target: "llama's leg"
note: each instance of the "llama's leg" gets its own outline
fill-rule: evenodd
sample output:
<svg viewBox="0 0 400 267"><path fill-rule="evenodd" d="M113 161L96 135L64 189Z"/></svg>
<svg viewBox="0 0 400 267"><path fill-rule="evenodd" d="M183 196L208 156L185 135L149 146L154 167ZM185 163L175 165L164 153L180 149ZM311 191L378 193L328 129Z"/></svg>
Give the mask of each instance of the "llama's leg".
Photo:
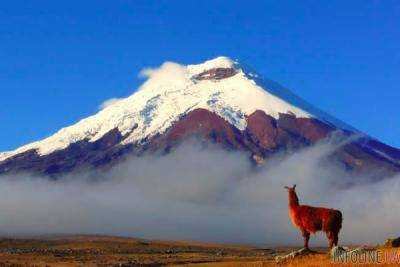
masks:
<svg viewBox="0 0 400 267"><path fill-rule="evenodd" d="M308 231L304 230L302 230L302 235L304 239L304 248L308 248L307 249L309 248L308 243L309 243L310 233Z"/></svg>
<svg viewBox="0 0 400 267"><path fill-rule="evenodd" d="M339 232L335 232L333 238L333 245L336 246L338 245L338 236Z"/></svg>
<svg viewBox="0 0 400 267"><path fill-rule="evenodd" d="M335 236L333 232L329 231L330 232L326 232L327 238L329 242L329 248L331 249L334 245L335 242L334 241L335 238L333 237Z"/></svg>

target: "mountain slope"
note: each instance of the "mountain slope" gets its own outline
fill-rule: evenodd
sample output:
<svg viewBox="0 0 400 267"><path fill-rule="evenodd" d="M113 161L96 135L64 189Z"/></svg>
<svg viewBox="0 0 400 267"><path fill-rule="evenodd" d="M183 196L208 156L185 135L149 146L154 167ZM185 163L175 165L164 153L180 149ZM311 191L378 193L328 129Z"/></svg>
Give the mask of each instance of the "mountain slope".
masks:
<svg viewBox="0 0 400 267"><path fill-rule="evenodd" d="M136 93L105 108L98 113L60 131L45 139L24 146L13 151L0 153L0 173L26 171L50 174L64 173L82 167L102 166L116 161L124 155L131 153L138 154L148 151L168 150L186 138L195 135L209 141L219 143L230 149L238 149L251 152L253 159L259 162L276 151L291 150L310 145L325 137L333 131L340 130L346 135L357 132L355 129L316 109L287 90L268 80L263 80L253 71L226 57L220 57L200 64L184 66L173 63L165 63L158 69L149 69L142 72L149 78ZM367 165L382 168L392 173L399 171L400 151L365 136L352 144L360 149L350 149L346 152L338 153L338 158L350 169L365 169Z"/></svg>

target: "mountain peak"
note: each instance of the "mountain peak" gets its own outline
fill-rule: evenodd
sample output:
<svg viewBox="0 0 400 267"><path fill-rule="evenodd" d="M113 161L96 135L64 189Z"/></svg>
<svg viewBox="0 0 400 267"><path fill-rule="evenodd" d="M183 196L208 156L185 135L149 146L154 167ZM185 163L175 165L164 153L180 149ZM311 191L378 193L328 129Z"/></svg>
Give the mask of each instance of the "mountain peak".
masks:
<svg viewBox="0 0 400 267"><path fill-rule="evenodd" d="M10 152L0 153L0 161L22 152L33 150L40 155L45 155L67 147L71 144L81 141L95 142L112 130L117 129L123 137L122 144L137 143L164 132L176 121L189 112L198 109L206 109L218 115L242 132L247 126L246 117L257 110L261 110L272 117L277 118L283 113L305 118L319 117L297 103L292 103L289 98L285 98L285 94L280 95L279 90L271 91L268 87L259 82L258 76L244 70L237 62L227 57L221 56L198 64L186 66L171 62L167 62L155 69L147 68L140 73L148 78L135 93L124 99L117 101L90 117L86 118L71 126L62 129L53 135L43 140L26 145Z"/></svg>
<svg viewBox="0 0 400 267"><path fill-rule="evenodd" d="M211 69L222 68L234 68L237 63L238 62L233 60L228 57L222 56L220 56L213 59L205 61L205 62L199 64L187 65L187 70L193 75L202 73L203 72Z"/></svg>

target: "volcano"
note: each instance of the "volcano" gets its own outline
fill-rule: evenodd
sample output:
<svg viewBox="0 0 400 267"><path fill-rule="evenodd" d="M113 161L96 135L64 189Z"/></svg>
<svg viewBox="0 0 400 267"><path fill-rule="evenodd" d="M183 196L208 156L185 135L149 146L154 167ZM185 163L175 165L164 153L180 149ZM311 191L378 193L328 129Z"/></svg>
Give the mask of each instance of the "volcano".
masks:
<svg viewBox="0 0 400 267"><path fill-rule="evenodd" d="M104 168L117 164L129 155L139 156L149 153L169 153L187 138L195 138L204 143L213 143L227 150L240 150L249 154L249 158L255 165L261 164L277 153L289 153L314 144L333 134L339 133L344 136L358 136L333 152L330 157L350 172L360 173L378 170L386 176L394 175L400 171L400 150L385 144L358 131L354 128L317 109L275 82L262 78L256 73L240 63L226 57L219 57L200 64L185 66L170 62L165 63L157 69L150 69L142 71L148 78L136 92L127 98L115 101L94 115L84 119L73 125L62 129L47 138L21 147L13 151L0 153L0 174L27 172L43 175L55 176L82 169Z"/></svg>

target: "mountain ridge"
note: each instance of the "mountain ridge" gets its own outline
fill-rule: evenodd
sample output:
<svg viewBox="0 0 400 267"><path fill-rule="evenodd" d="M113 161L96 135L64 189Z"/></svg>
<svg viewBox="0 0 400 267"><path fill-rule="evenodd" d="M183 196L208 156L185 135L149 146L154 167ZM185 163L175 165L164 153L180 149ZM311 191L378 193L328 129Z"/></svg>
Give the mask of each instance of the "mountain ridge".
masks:
<svg viewBox="0 0 400 267"><path fill-rule="evenodd" d="M50 137L21 147L13 151L0 153L0 173L21 169L29 171L30 162L37 162L50 155L55 155L48 165L39 168L39 172L48 173L57 173L57 169L69 171L69 167L56 167L62 162L73 169L89 160L88 155L96 154L101 156L102 150L114 147L117 154L109 157L118 157L120 149L125 150L130 147L143 147L137 150L142 150L147 147L157 150L156 146L148 143L159 143L159 149L168 149L171 144L171 132L176 134L183 131L181 138L186 138L188 134L195 135L206 135L211 141L219 143L241 144L235 147L250 151L254 158L265 158L268 149L287 149L289 143L298 147L310 145L325 137L334 130L340 130L347 134L359 132L350 126L317 109L278 84L269 80L265 80L253 71L226 57L219 57L200 64L183 66L176 63L167 62L157 69L144 69L141 74L148 78L135 93L108 106L96 114L84 119L73 125L62 129ZM364 150L382 162L391 161L396 170L400 157L399 150L385 145L365 135ZM72 163L67 161L75 153L86 155L82 161ZM19 168L17 164L24 165L18 158L28 162L27 166ZM356 162L350 168L356 167L358 161L353 159L346 162ZM280 144L276 147L265 147L267 144ZM91 159L89 164L98 165ZM63 154L64 149L71 154ZM362 147L362 142L357 145Z"/></svg>

